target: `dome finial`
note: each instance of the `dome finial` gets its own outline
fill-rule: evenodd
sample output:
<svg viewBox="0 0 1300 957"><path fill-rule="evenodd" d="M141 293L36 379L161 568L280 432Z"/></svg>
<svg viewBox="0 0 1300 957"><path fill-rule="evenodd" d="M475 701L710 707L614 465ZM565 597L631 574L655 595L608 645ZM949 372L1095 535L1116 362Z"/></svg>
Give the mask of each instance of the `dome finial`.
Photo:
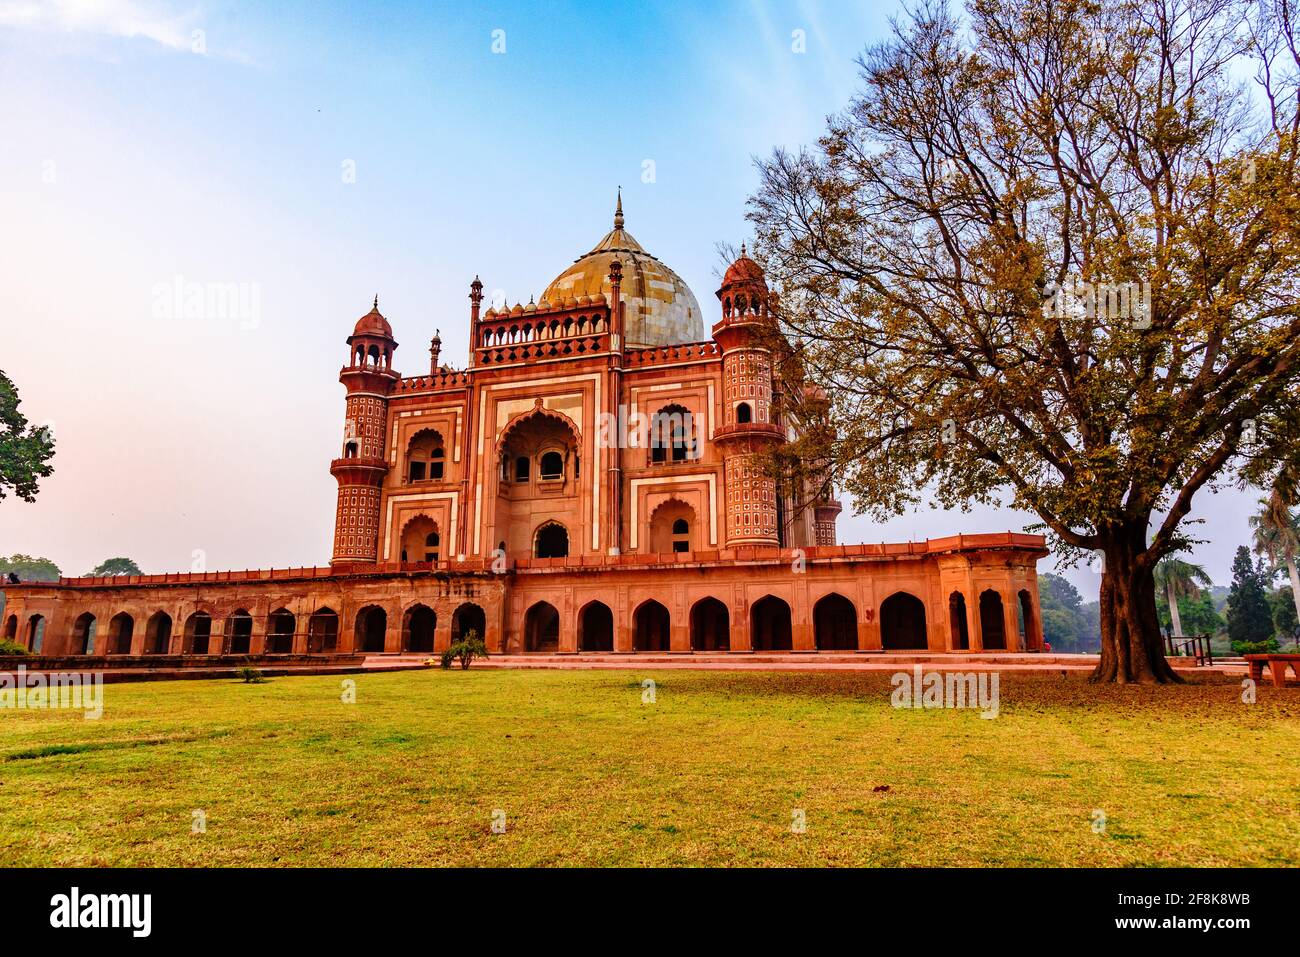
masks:
<svg viewBox="0 0 1300 957"><path fill-rule="evenodd" d="M621 200L621 185L618 189L616 210L614 218L614 229L622 229L624 225L624 217Z"/></svg>
<svg viewBox="0 0 1300 957"><path fill-rule="evenodd" d="M747 255L746 242L742 240L742 244L740 253L742 257Z"/></svg>
<svg viewBox="0 0 1300 957"><path fill-rule="evenodd" d="M376 311L378 308L378 296L376 292L373 303L373 307Z"/></svg>

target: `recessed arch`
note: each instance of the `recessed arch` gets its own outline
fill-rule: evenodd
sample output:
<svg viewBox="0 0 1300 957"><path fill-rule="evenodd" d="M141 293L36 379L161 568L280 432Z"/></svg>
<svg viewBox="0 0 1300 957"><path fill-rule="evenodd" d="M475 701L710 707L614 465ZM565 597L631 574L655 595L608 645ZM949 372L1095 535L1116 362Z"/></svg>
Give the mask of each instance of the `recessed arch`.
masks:
<svg viewBox="0 0 1300 957"><path fill-rule="evenodd" d="M928 648L925 604L917 597L907 592L900 591L891 595L882 602L880 608L880 618L882 647L887 650L919 650Z"/></svg>
<svg viewBox="0 0 1300 957"><path fill-rule="evenodd" d="M987 589L981 593L979 604L982 644L984 650L1005 650L1007 646L1007 638L1005 630L1005 619L1002 595L994 589Z"/></svg>
<svg viewBox="0 0 1300 957"><path fill-rule="evenodd" d="M661 408L651 416L648 441L651 464L669 464L686 462L696 458L697 441L692 413L685 407L674 402Z"/></svg>
<svg viewBox="0 0 1300 957"><path fill-rule="evenodd" d="M818 600L813 609L815 647L820 651L856 651L858 647L858 622L856 608L848 598L838 593L832 592Z"/></svg>
<svg viewBox="0 0 1300 957"><path fill-rule="evenodd" d="M730 650L730 629L729 610L723 602L713 597L705 597L696 602L691 608L690 617L690 634L692 651L700 652L717 652Z"/></svg>
<svg viewBox="0 0 1300 957"><path fill-rule="evenodd" d="M538 468L539 479L545 481L554 481L564 478L564 456L562 452L554 449L545 450L540 456Z"/></svg>
<svg viewBox="0 0 1300 957"><path fill-rule="evenodd" d="M519 413L512 417L503 428L497 442L497 452L504 451L516 433L521 431L524 427L545 422L559 426L568 432L574 446L578 443L580 432L575 422L563 412L545 407L538 398L534 407Z"/></svg>
<svg viewBox="0 0 1300 957"><path fill-rule="evenodd" d="M471 602L466 602L457 607L453 613L451 624L451 640L454 642L469 638L471 631L478 640L485 640L486 630L486 615L484 609L478 604Z"/></svg>
<svg viewBox="0 0 1300 957"><path fill-rule="evenodd" d="M638 652L666 652L670 650L670 615L668 609L658 601L651 599L642 603L635 611L633 621L633 649Z"/></svg>
<svg viewBox="0 0 1300 957"><path fill-rule="evenodd" d="M792 651L792 624L790 607L783 599L769 594L752 605L750 618L751 622L751 646L754 651Z"/></svg>
<svg viewBox="0 0 1300 957"><path fill-rule="evenodd" d="M286 608L281 607L271 613L268 617L268 624L265 643L267 654L292 654L296 630L296 616Z"/></svg>
<svg viewBox="0 0 1300 957"><path fill-rule="evenodd" d="M404 563L437 563L441 555L441 536L438 524L428 515L421 513L410 518L403 527L400 538L400 560Z"/></svg>
<svg viewBox="0 0 1300 957"><path fill-rule="evenodd" d="M417 431L408 440L406 452L406 482L413 483L443 480L445 467L445 444L441 434L437 429L425 428Z"/></svg>
<svg viewBox="0 0 1300 957"><path fill-rule="evenodd" d="M558 610L547 601L538 601L527 610L524 623L524 647L526 652L539 652L552 653L559 651L559 640L560 620Z"/></svg>
<svg viewBox="0 0 1300 957"><path fill-rule="evenodd" d="M674 497L661 502L651 514L648 525L648 542L650 552L656 554L684 553L693 551L696 546L695 537L698 527L696 512L688 503Z"/></svg>
<svg viewBox="0 0 1300 957"><path fill-rule="evenodd" d="M964 594L960 591L953 591L949 597L949 613L951 646L953 650L970 650L970 644L967 607Z"/></svg>
<svg viewBox="0 0 1300 957"><path fill-rule="evenodd" d="M357 611L354 634L355 640L354 647L363 653L382 653L385 649L385 639L387 627L387 612L383 607L376 605L367 605Z"/></svg>
<svg viewBox="0 0 1300 957"><path fill-rule="evenodd" d="M167 612L160 610L150 616L146 623L145 637L143 650L145 654L166 654L170 652L170 648L173 624L173 619Z"/></svg>
<svg viewBox="0 0 1300 957"><path fill-rule="evenodd" d="M1041 648L1040 633L1036 619L1033 600L1030 592L1026 589L1021 589L1018 593L1018 617L1021 634L1020 650L1026 651Z"/></svg>
<svg viewBox="0 0 1300 957"><path fill-rule="evenodd" d="M85 612L76 619L73 626L71 653L75 655L89 655L94 653L95 635L97 622L95 616L89 612Z"/></svg>
<svg viewBox="0 0 1300 957"><path fill-rule="evenodd" d="M422 603L416 603L405 610L403 621L403 650L407 652L420 653L433 652L437 618L433 609Z"/></svg>
<svg viewBox="0 0 1300 957"><path fill-rule="evenodd" d="M225 623L225 637L226 653L237 655L248 655L251 651L251 640L253 629L253 619L250 613L244 608L239 608L227 616Z"/></svg>
<svg viewBox="0 0 1300 957"><path fill-rule="evenodd" d="M567 557L569 553L569 537L567 529L557 521L547 521L538 528L534 537L534 555L538 558L550 558Z"/></svg>
<svg viewBox="0 0 1300 957"><path fill-rule="evenodd" d="M579 616L578 639L578 651L583 652L612 652L614 624L611 609L603 602L597 600L590 602L581 609Z"/></svg>
<svg viewBox="0 0 1300 957"><path fill-rule="evenodd" d="M111 655L129 655L131 651L131 645L134 632L134 619L130 614L124 611L113 616L109 623L108 639L106 643L105 652Z"/></svg>
<svg viewBox="0 0 1300 957"><path fill-rule="evenodd" d="M331 607L320 607L310 617L308 622L307 649L308 654L333 654L337 649L337 641L339 625L339 616Z"/></svg>
<svg viewBox="0 0 1300 957"><path fill-rule="evenodd" d="M26 629L26 647L34 654L40 654L43 649L43 639L48 620L43 615L34 614L29 617Z"/></svg>
<svg viewBox="0 0 1300 957"><path fill-rule="evenodd" d="M190 654L204 655L208 654L212 630L212 617L207 611L199 610L194 612L187 618L184 628L184 636L183 653Z"/></svg>
<svg viewBox="0 0 1300 957"><path fill-rule="evenodd" d="M15 642L17 641L17 637L18 619L16 614L10 614L7 618L5 623L3 636L5 640Z"/></svg>

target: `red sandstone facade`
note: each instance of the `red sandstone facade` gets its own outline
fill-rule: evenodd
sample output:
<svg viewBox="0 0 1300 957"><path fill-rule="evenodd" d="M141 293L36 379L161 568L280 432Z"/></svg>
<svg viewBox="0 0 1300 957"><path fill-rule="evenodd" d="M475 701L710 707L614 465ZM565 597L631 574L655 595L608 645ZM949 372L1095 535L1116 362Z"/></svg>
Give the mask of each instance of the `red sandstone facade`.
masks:
<svg viewBox="0 0 1300 957"><path fill-rule="evenodd" d="M331 469L339 485L330 568L90 579L5 586L3 635L49 655L433 653L472 629L497 653L757 651L1037 650L1041 645L1035 562L1047 553L1040 535L967 535L900 545L836 545L835 522L841 505L784 487L763 468L764 455L793 433L780 410L780 381L763 332L774 309L760 267L742 252L717 291L722 316L705 339L701 309L686 284L625 232L620 201L613 230L550 285L537 303L483 308L483 283L470 287L470 357L464 371L440 365L440 338L431 341L429 373L403 378L394 369L397 340L377 305L356 323L340 378L346 390L344 437Z"/></svg>

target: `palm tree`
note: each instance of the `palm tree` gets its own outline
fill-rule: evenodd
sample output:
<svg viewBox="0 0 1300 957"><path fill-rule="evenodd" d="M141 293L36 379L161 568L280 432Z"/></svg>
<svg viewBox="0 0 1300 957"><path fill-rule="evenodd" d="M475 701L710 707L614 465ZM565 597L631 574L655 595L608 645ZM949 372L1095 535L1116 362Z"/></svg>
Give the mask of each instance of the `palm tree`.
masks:
<svg viewBox="0 0 1300 957"><path fill-rule="evenodd" d="M1194 598L1200 595L1200 586L1210 587L1212 582L1208 574L1202 566L1173 558L1167 558L1158 563L1154 573L1157 588L1163 588L1167 596L1174 636L1182 638L1182 629L1178 601L1180 597Z"/></svg>
<svg viewBox="0 0 1300 957"><path fill-rule="evenodd" d="M1260 512L1250 517L1249 522L1254 531L1254 549L1256 553L1267 557L1273 568L1277 569L1284 565L1288 573L1298 617L1300 617L1300 575L1297 568L1297 557L1300 553L1300 517L1293 513L1291 497L1275 486L1268 498L1259 500Z"/></svg>

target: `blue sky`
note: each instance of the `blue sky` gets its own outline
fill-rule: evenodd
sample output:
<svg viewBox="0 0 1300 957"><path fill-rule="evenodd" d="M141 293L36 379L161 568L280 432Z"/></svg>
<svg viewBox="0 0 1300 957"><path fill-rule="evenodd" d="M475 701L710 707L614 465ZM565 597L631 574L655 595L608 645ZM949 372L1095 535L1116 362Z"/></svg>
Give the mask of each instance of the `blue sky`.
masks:
<svg viewBox="0 0 1300 957"><path fill-rule="evenodd" d="M468 283L476 273L513 302L537 293L608 229L616 187L622 185L629 231L687 280L708 313L715 307L715 242L745 239L744 201L756 183L751 160L777 146L812 142L856 89L855 55L883 35L893 6L856 3L578 3L341 5L0 0L0 244L0 366L18 383L28 417L52 424L60 442L55 471L35 504L0 503L0 551L44 554L75 575L110 555L129 554L148 571L189 569L198 551L209 569L326 563L336 487L327 470L341 431L343 339L376 292L400 343L395 365L409 375L426 368L428 338L440 328L446 362L465 363ZM882 525L843 515L841 540L895 540L1024 526L1028 517L982 509L970 515L916 514ZM159 316L157 291L178 280L256 289L256 322ZM1231 493L1200 504L1213 545L1196 554L1222 582L1254 497Z"/></svg>

